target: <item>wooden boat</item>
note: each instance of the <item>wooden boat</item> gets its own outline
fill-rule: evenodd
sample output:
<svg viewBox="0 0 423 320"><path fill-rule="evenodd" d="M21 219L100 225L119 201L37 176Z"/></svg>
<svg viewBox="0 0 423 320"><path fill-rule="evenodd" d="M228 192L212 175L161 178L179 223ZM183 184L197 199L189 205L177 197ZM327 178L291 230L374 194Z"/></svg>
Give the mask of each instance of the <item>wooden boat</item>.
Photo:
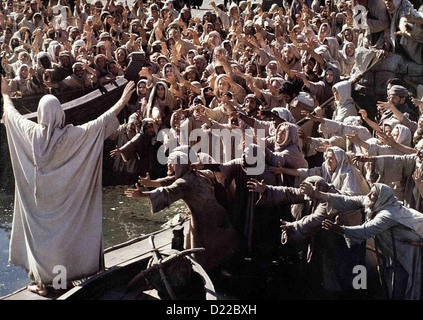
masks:
<svg viewBox="0 0 423 320"><path fill-rule="evenodd" d="M66 117L66 123L71 123L75 125L78 125L94 119L106 111L118 101L122 94L125 85L128 81L124 78L120 78L110 83L96 89L74 90L59 92L52 92L52 94L56 96L62 104ZM36 120L38 104L39 100L45 95L41 95L17 97L11 98L17 110L26 117L32 120Z"/></svg>
<svg viewBox="0 0 423 320"><path fill-rule="evenodd" d="M5 300L149 300L170 299L163 285L160 284L160 273L148 273L148 283L140 284L135 281L130 290L128 286L132 280L144 270L151 268L155 252L161 254L164 260L179 251L171 248L178 245L182 239L181 235L188 232L189 219L185 219L175 226L159 230L155 232L106 249L105 254L105 270L82 281L73 288L62 294L51 294L46 297L42 297L23 288L0 299ZM192 265L192 272L184 286L172 287L174 297L179 300L216 300L216 294L214 286L204 269L191 256L187 255L173 260L178 262L183 261L182 270L188 265ZM165 272L170 284L173 280L172 276L181 272L179 265L171 264L166 266ZM150 246L152 238L153 236L155 249ZM174 272L177 267L179 272Z"/></svg>

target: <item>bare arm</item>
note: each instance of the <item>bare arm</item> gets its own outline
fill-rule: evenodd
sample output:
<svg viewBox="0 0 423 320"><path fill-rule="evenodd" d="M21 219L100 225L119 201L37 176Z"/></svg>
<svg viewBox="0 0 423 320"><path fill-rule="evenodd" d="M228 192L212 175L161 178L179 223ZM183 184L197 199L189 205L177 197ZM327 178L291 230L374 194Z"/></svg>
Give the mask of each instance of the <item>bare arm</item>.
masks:
<svg viewBox="0 0 423 320"><path fill-rule="evenodd" d="M378 135L379 139L384 143L388 145L405 154L416 154L417 152L417 150L413 148L409 147L397 142L390 136L388 136L382 132L381 131Z"/></svg>
<svg viewBox="0 0 423 320"><path fill-rule="evenodd" d="M123 92L122 96L116 104L112 107L109 109L115 113L115 115L118 115L123 108L128 102L130 99L132 95L135 90L135 85L134 81L130 81L126 86Z"/></svg>
<svg viewBox="0 0 423 320"><path fill-rule="evenodd" d="M374 131L378 132L382 132L382 128L376 123L368 118L367 113L367 111L363 109L361 109L357 112L359 112L363 119Z"/></svg>

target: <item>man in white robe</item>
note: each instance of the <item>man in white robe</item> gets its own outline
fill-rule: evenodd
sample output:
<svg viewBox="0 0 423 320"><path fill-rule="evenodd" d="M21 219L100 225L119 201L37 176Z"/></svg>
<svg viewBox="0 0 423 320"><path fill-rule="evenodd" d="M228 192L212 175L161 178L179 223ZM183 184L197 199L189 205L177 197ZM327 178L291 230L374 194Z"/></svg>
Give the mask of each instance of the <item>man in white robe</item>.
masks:
<svg viewBox="0 0 423 320"><path fill-rule="evenodd" d="M54 95L46 95L40 100L38 108L38 123L28 120L16 110L10 98L10 86L2 79L2 92L4 104L3 120L5 124L15 180L15 197L9 261L15 265L20 266L27 270L34 283L27 288L31 291L44 296L48 294L47 285L53 285L59 269L66 278L66 283L91 275L101 270L103 266L102 237L102 157L104 140L119 127L119 123L116 116L128 102L134 90L133 82L128 83L120 100L111 108L96 119L79 126L65 125L65 114L59 101Z"/></svg>

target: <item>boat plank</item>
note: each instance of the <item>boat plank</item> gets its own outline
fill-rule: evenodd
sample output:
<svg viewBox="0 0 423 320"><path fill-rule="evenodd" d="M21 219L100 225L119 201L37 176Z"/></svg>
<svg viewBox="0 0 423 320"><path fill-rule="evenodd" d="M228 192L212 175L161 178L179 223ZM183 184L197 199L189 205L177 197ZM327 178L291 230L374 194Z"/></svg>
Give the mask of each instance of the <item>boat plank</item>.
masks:
<svg viewBox="0 0 423 320"><path fill-rule="evenodd" d="M68 296L81 288L85 283L89 283L96 278L101 276L109 270L116 268L122 267L131 263L133 260L141 257L145 258L152 256L151 247L148 237L145 237L141 240L123 247L119 247L114 250L107 250L104 257L105 261L105 271L91 277L76 287L72 289L60 297L56 296L43 297L33 293L23 288L16 291L6 296L0 298L0 300L47 300L64 299ZM173 235L172 229L164 229L159 232L155 233L155 243L157 248L164 249L170 249ZM189 225L189 220L183 222L185 237L187 233Z"/></svg>

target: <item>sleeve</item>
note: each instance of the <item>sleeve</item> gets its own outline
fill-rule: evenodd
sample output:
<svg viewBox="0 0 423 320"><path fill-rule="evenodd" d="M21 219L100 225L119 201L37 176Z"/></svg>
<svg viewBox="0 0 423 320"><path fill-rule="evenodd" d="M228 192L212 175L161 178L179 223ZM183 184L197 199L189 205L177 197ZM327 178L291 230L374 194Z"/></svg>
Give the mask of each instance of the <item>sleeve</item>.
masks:
<svg viewBox="0 0 423 320"><path fill-rule="evenodd" d="M105 139L107 138L114 132L119 128L119 122L114 112L110 110L108 110L97 118L84 124L79 126L79 127L84 129L95 134L101 129L99 128L105 127L104 138Z"/></svg>
<svg viewBox="0 0 423 320"><path fill-rule="evenodd" d="M279 162L282 167L286 166L285 165L286 157L289 156L289 153L284 151L282 152L272 152L270 149L266 148L265 151L266 163L267 163L272 166L278 166Z"/></svg>
<svg viewBox="0 0 423 320"><path fill-rule="evenodd" d="M412 175L416 160L415 155L411 155L397 156L388 155L386 156L381 156L375 157L374 172L379 176L376 182L387 183L403 180ZM391 170L391 168L395 168L395 170Z"/></svg>
<svg viewBox="0 0 423 320"><path fill-rule="evenodd" d="M409 119L408 115L404 115L404 118L402 124L410 129L411 133L414 134L417 130L418 126L416 122Z"/></svg>
<svg viewBox="0 0 423 320"><path fill-rule="evenodd" d="M348 247L351 247L352 245L360 243L366 240L387 230L397 224L395 221L388 218L382 213L379 213L372 219L359 226L350 226L344 228L344 237L346 241Z"/></svg>
<svg viewBox="0 0 423 320"><path fill-rule="evenodd" d="M348 196L336 194L329 194L328 205L328 212L332 213L343 212L347 211L358 210L364 207L365 196Z"/></svg>
<svg viewBox="0 0 423 320"><path fill-rule="evenodd" d="M268 185L264 193L260 197L256 204L262 206L275 206L281 204L288 204L301 203L305 202L303 193L301 195L300 189L296 188L280 186L272 186Z"/></svg>
<svg viewBox="0 0 423 320"><path fill-rule="evenodd" d="M300 175L300 181L302 181L311 176L322 176L322 171L321 167L316 167L307 169L302 168L296 169L299 171Z"/></svg>
<svg viewBox="0 0 423 320"><path fill-rule="evenodd" d="M157 188L149 193L149 198L148 196L151 211L154 213L158 212L166 208L176 201L186 196L187 192L186 183L184 179L178 179L170 185L165 187L161 187Z"/></svg>
<svg viewBox="0 0 423 320"><path fill-rule="evenodd" d="M3 99L3 106L4 110L3 119L6 127L13 127L13 129L20 137L25 137L29 144L31 143L34 130L37 125L36 123L27 119L17 111L13 104L13 102L9 99Z"/></svg>
<svg viewBox="0 0 423 320"><path fill-rule="evenodd" d="M372 33L377 33L383 31L388 28L389 28L389 19L387 11L383 1L368 1L371 6L369 9L370 16L369 14L367 18L367 23L370 29L371 34Z"/></svg>

